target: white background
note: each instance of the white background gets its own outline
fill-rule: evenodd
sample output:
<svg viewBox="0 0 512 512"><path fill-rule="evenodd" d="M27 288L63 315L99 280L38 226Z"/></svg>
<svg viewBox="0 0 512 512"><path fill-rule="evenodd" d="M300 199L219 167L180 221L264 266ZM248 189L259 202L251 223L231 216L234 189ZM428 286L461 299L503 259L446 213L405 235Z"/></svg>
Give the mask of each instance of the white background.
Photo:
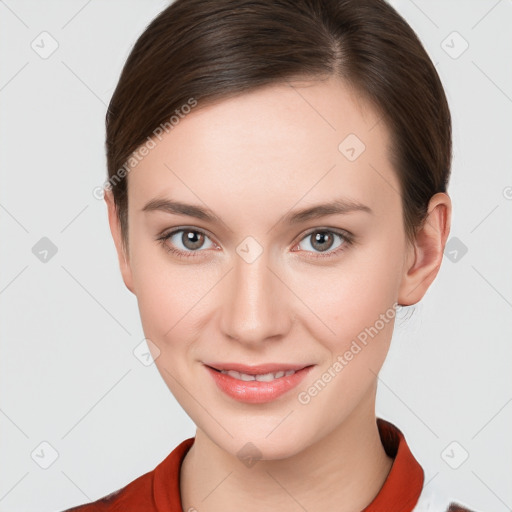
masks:
<svg viewBox="0 0 512 512"><path fill-rule="evenodd" d="M104 201L93 198L92 190L105 181L104 130L105 111L130 48L145 27L168 3L161 0L48 1L0 0L0 219L1 223L0 312L1 355L0 360L0 511L52 512L94 500L119 488L158 465L179 442L194 435L195 427L168 390L154 365L145 367L131 352L144 339L135 298L123 285L108 225ZM455 263L445 256L440 273L422 302L397 324L390 354L381 373L376 414L397 424L429 476L443 482L468 505L481 512L504 512L512 508L512 230L512 0L395 0L393 4L419 35L443 80L453 116L454 161L449 191L454 204L451 237L457 237L468 249ZM30 46L46 30L60 45L52 55L44 60ZM44 470L30 456L44 440L58 452L58 459ZM42 237L50 238L58 252L44 264L31 250ZM455 440L454 459L466 450L470 457L457 469L451 469L440 454ZM461 49L463 41L451 33L456 30L470 46L458 59L448 55Z"/></svg>

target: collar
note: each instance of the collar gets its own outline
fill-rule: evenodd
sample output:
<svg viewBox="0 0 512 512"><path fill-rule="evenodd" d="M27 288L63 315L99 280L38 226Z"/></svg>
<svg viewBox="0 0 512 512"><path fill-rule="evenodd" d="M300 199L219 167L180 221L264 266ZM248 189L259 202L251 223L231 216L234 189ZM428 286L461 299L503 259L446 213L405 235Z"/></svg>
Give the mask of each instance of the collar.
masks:
<svg viewBox="0 0 512 512"><path fill-rule="evenodd" d="M377 423L382 443L387 454L394 459L391 469L380 491L374 499L362 512L379 512L390 510L397 512L412 512L422 491L424 480L424 471L410 450L403 434L394 424L377 417Z"/></svg>
<svg viewBox="0 0 512 512"><path fill-rule="evenodd" d="M373 500L362 512L379 512L393 510L393 512L412 512L418 500L422 490L424 481L424 471L411 452L401 431L393 424L380 418L376 418L377 424L382 443L387 455L394 459L391 469L385 481L378 494ZM153 495L157 509L162 512L170 510L183 512L181 501L179 480L181 465L186 454L195 441L195 436L182 441L155 469L153 484Z"/></svg>

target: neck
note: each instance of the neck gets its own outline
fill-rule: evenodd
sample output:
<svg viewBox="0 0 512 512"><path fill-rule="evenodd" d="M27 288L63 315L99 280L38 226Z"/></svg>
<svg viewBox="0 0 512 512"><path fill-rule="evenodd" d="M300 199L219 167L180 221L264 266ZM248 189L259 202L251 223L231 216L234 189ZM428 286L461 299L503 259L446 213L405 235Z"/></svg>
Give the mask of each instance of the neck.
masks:
<svg viewBox="0 0 512 512"><path fill-rule="evenodd" d="M295 455L279 460L260 460L250 468L243 465L238 458L220 448L202 430L197 429L194 443L183 460L180 475L180 489L183 511L199 509L203 512L243 510L247 512L258 511L287 511L304 509L310 512L333 510L340 512L351 512L363 510L376 496L384 483L393 463L383 448L375 418L375 403L376 385L354 411L333 431Z"/></svg>

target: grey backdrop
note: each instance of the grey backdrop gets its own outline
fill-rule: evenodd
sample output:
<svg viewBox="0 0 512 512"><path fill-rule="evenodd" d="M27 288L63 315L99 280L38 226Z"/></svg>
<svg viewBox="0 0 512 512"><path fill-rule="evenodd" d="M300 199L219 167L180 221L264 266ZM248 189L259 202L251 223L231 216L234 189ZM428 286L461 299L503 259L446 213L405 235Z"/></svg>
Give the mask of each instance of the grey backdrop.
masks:
<svg viewBox="0 0 512 512"><path fill-rule="evenodd" d="M146 367L133 352L144 339L135 298L122 283L103 201L95 198L92 191L105 180L104 133L105 109L132 44L152 18L168 4L163 0L46 1L0 0L0 218L2 230L0 284L1 379L0 428L0 511L52 512L102 497L155 467L182 440L195 434L194 426L168 390L153 364ZM442 480L478 511L501 512L512 509L512 270L512 156L512 0L394 0L394 4L421 37L445 85L453 117L454 139L453 173L449 190L454 206L452 229L440 274L422 302L396 328L391 351L380 376L377 413L401 427L412 450L431 478Z"/></svg>

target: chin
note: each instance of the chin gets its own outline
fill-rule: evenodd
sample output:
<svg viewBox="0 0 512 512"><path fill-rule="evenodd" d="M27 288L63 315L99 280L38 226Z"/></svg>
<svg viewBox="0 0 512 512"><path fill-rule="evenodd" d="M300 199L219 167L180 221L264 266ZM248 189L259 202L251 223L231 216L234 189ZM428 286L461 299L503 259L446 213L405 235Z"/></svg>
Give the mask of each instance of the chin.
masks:
<svg viewBox="0 0 512 512"><path fill-rule="evenodd" d="M264 428L255 429L255 428L245 430L241 428L236 429L235 437L231 438L228 434L224 436L220 439L214 436L213 441L224 450L243 461L246 460L283 460L294 456L308 447L312 441L311 436L308 436L306 432L291 434L284 421L275 431L269 434L275 426L269 429L266 424Z"/></svg>

